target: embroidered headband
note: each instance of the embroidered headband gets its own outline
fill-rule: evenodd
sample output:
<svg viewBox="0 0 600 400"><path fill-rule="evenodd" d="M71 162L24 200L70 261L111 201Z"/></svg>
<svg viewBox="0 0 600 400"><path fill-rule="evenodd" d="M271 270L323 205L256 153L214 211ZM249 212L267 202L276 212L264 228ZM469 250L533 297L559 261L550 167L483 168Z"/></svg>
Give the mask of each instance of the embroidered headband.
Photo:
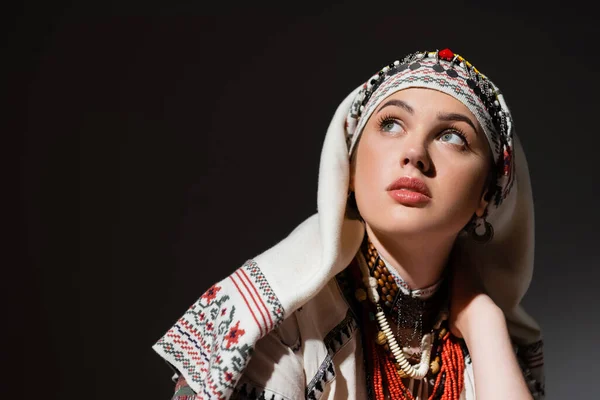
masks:
<svg viewBox="0 0 600 400"><path fill-rule="evenodd" d="M364 84L354 99L346 120L345 131L349 154L352 153L365 125L375 108L386 98L396 92L407 88L418 87L434 89L450 95L463 103L474 115L483 129L492 150L498 173L496 181L497 186L492 204L497 208L508 195L513 183L514 168L513 143L513 124L511 114L501 92L490 80L460 55L454 53L448 49L432 52L417 52L409 55L400 61L395 61L382 69Z"/></svg>

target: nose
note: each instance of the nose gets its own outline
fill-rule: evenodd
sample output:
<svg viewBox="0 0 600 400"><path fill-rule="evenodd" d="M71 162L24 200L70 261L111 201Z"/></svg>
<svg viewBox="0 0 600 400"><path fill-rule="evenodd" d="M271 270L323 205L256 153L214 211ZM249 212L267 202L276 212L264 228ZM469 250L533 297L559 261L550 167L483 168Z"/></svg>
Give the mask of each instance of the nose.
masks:
<svg viewBox="0 0 600 400"><path fill-rule="evenodd" d="M402 167L407 167L405 166L411 165L415 167L420 170L423 174L427 174L430 170L431 166L431 161L426 147L424 143L419 142L414 140L409 142L405 142L405 144L401 158L401 163Z"/></svg>

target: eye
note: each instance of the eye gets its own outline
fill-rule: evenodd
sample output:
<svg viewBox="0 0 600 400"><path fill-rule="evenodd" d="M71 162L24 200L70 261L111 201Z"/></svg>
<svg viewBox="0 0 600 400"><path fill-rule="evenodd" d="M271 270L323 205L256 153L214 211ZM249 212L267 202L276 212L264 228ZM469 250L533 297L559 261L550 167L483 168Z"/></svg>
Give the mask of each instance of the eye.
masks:
<svg viewBox="0 0 600 400"><path fill-rule="evenodd" d="M463 134L459 132L455 131L447 131L440 136L440 140L454 145L464 146L466 145L466 141Z"/></svg>
<svg viewBox="0 0 600 400"><path fill-rule="evenodd" d="M381 131L385 132L394 133L400 133L404 130L402 126L397 120L389 118L387 118L382 120L379 124Z"/></svg>

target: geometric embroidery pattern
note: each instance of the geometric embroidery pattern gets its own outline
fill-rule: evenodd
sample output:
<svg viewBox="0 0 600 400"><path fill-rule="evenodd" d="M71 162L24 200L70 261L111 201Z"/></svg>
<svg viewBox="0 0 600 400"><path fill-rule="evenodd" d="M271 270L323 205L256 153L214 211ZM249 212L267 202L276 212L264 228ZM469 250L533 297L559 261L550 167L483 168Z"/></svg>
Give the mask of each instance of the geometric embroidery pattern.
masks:
<svg viewBox="0 0 600 400"><path fill-rule="evenodd" d="M257 386L250 382L241 382L235 389L233 396L232 395L231 400L292 400L279 394L264 388Z"/></svg>
<svg viewBox="0 0 600 400"><path fill-rule="evenodd" d="M523 346L519 346L517 352L518 356L522 359L525 365L529 368L534 368L538 367L543 366L544 362L543 349L543 342L544 341L540 340L536 342L528 345Z"/></svg>
<svg viewBox="0 0 600 400"><path fill-rule="evenodd" d="M543 365L544 365L543 348L543 341L540 340L531 344L523 346L517 346L517 359L526 381L528 387L535 400L545 398L545 387Z"/></svg>
<svg viewBox="0 0 600 400"><path fill-rule="evenodd" d="M184 376L187 383L196 393L196 399L224 399L229 397L250 359L256 342L279 324L283 320L284 311L280 303L255 261L249 260L231 275L208 289L167 332L152 348L171 364Z"/></svg>
<svg viewBox="0 0 600 400"><path fill-rule="evenodd" d="M475 110L479 120L485 121L483 126L489 130L494 140L495 146L495 154L500 151L497 134L494 130L492 121L487 117L485 109L482 104L463 80L459 78L445 77L439 77L433 78L427 74L426 70L417 70L409 74L399 73L397 77L392 78L384 91L380 92L373 96L371 104L377 104L379 98L383 97L393 89L406 83L411 84L421 82L424 84L431 84L441 88L448 88L457 95L466 100L469 104L471 110Z"/></svg>
<svg viewBox="0 0 600 400"><path fill-rule="evenodd" d="M261 292L262 299L268 304L270 309L267 312L267 314L274 317L275 321L270 321L269 330L270 331L276 326L283 321L284 311L277 297L268 283L264 275L258 266L256 262L252 260L248 260L240 269L244 270L251 279L256 288Z"/></svg>
<svg viewBox="0 0 600 400"><path fill-rule="evenodd" d="M325 359L321 364L318 371L308 384L306 390L306 399L315 400L319 399L322 395L326 384L334 379L336 375L332 359L337 352L350 340L354 333L358 328L357 322L350 309L349 309L344 319L325 336L324 341L328 354Z"/></svg>

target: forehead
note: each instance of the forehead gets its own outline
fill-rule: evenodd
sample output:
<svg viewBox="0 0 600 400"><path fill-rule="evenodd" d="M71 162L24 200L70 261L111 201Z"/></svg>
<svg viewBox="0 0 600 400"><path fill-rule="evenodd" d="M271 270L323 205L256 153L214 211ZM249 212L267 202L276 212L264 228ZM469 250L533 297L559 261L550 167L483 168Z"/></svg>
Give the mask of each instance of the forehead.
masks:
<svg viewBox="0 0 600 400"><path fill-rule="evenodd" d="M382 100L376 112L380 110L388 104L390 100L400 100L411 108L415 114L428 113L460 113L470 118L473 122L477 122L477 120L470 110L462 102L448 94L434 89L426 88L407 88L394 93Z"/></svg>

